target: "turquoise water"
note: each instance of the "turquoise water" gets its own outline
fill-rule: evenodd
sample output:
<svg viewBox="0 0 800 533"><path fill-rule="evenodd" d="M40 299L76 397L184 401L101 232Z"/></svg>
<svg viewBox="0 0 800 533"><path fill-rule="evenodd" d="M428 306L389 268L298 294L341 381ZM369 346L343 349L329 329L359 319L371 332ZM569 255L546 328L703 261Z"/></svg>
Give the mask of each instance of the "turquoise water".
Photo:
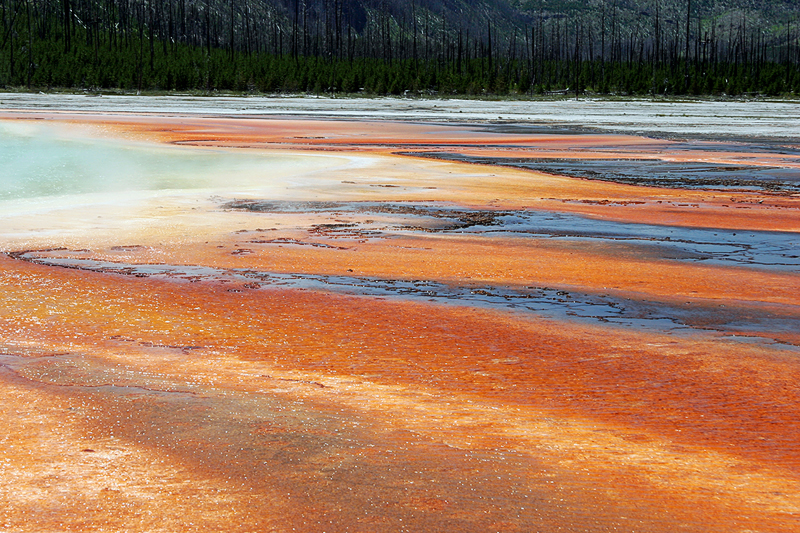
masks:
<svg viewBox="0 0 800 533"><path fill-rule="evenodd" d="M249 153L139 144L122 141L69 136L70 130L51 126L26 123L0 122L0 201L27 198L94 193L181 189L202 189L220 186L268 184L273 179L298 162L299 158L282 155L261 155Z"/></svg>

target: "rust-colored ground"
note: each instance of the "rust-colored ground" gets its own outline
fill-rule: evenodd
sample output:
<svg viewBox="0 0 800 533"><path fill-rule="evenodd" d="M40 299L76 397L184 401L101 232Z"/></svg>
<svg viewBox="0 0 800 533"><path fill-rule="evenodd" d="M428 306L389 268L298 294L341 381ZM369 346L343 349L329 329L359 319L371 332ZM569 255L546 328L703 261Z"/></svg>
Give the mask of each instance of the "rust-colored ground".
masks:
<svg viewBox="0 0 800 533"><path fill-rule="evenodd" d="M28 238L29 248L68 247L34 255L43 258L79 256L125 264L202 265L222 269L517 288L536 286L645 302L665 309L700 308L690 328L626 327L591 319L562 319L511 310L384 296L374 297L209 279L194 280L97 272L32 263L14 254L0 255L0 417L5 430L0 440L0 529L11 531L503 531L784 532L800 530L800 333L790 325L800 323L800 277L793 271L679 261L618 242L465 235L408 228L392 213L377 221L347 212L275 213L236 210L216 199L193 208L169 204L169 215L118 236L98 223L83 235ZM360 202L442 201L487 211L524 209L572 212L608 221L800 233L798 196L760 192L669 190L566 178L504 168L394 156L410 149L503 155L523 151L562 157L669 158L776 164L777 155L730 151L664 151L669 142L619 136L509 135L453 126L325 121L5 113L5 119L44 119L75 124L83 134L266 151L323 151L371 161L367 170L340 170L303 185L308 200ZM737 330L715 320L723 312L736 317ZM21 252L20 241L1 243L6 252Z"/></svg>

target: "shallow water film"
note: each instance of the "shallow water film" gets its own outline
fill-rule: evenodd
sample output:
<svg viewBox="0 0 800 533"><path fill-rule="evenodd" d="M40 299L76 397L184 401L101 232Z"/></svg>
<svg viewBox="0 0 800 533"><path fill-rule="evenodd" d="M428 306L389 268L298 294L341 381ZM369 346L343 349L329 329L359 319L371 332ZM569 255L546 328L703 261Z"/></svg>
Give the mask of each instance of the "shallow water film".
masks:
<svg viewBox="0 0 800 533"><path fill-rule="evenodd" d="M448 120L404 122L399 115L372 121L345 117L235 116L171 107L169 113L56 109L0 110L0 422L0 531L549 532L784 532L800 530L800 149L788 138L666 139L535 123Z"/></svg>

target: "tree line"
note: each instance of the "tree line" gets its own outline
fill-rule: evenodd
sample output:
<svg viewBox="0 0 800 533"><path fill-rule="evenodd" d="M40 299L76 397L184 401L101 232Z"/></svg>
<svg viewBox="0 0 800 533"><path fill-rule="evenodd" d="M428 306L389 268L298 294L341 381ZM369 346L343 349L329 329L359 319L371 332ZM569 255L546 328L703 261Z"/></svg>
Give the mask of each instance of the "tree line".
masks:
<svg viewBox="0 0 800 533"><path fill-rule="evenodd" d="M0 0L0 87L188 91L314 92L386 94L492 95L561 93L672 94L800 94L800 18L790 8L770 18L739 10L715 13L705 0L650 0L646 3L622 4L623 0L590 0L586 4L533 0L523 12L496 4L484 4L464 14L464 6L439 0L375 0L370 3L350 0L165 0Z"/></svg>

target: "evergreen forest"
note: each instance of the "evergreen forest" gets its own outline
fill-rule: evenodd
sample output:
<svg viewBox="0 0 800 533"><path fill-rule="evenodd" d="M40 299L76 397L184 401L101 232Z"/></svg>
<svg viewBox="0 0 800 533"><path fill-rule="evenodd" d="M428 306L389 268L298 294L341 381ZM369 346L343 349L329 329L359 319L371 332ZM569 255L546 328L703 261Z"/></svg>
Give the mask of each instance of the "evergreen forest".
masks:
<svg viewBox="0 0 800 533"><path fill-rule="evenodd" d="M460 0L0 0L0 88L36 90L65 89L143 91L228 91L262 93L327 93L383 95L524 95L547 94L686 95L746 95L791 96L800 94L800 2L787 0L486 0L477 3Z"/></svg>

